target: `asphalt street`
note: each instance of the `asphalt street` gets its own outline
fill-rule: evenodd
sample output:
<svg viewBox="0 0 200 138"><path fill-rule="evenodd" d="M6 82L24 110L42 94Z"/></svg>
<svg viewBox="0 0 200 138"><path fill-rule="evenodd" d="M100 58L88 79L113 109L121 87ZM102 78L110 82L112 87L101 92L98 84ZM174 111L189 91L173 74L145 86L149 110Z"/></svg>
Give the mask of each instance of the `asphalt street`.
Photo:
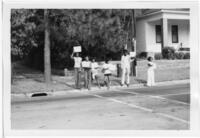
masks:
<svg viewBox="0 0 200 138"><path fill-rule="evenodd" d="M189 120L190 116L189 112L190 110L190 88L189 84L182 84L178 85L159 86L134 89L134 88L111 89L110 91L90 91L70 92L65 95L59 96L34 97L27 99L14 99L11 104L11 125L12 129L83 129L113 130L187 130L190 126Z"/></svg>

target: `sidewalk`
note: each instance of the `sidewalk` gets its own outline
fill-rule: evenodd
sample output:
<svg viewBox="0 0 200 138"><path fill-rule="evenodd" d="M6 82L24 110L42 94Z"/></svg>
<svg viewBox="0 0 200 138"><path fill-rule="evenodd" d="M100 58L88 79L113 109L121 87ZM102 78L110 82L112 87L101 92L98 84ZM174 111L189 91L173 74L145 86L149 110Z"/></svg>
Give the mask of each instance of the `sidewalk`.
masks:
<svg viewBox="0 0 200 138"><path fill-rule="evenodd" d="M15 97L17 96L30 97L32 94L37 93L57 93L63 91L69 92L70 91L77 91L74 87L74 77L72 76L66 76L52 75L52 84L48 87L44 82L44 78L43 73L32 69L21 66L16 67L16 72L14 82L11 86L11 95ZM158 66L156 70L155 71L155 80L157 84L169 82L174 82L178 81L181 82L185 80L189 80L190 78L190 72L189 61L170 61L166 61L162 60L164 61L156 61L157 66ZM130 85L135 87L138 86L144 86L145 83L146 85L147 75L147 67L145 61L140 61L139 63L138 61L137 72L137 77L131 77L130 80ZM111 89L117 88L121 88L120 83L121 78L120 77L116 77L116 73L115 72L111 78ZM98 91L99 89L95 81L92 85L92 91L94 90ZM103 73L100 78L101 83L103 84ZM99 90L106 90L106 87L103 87ZM82 82L82 89L83 87L83 81ZM83 80L83 76L82 75L82 80Z"/></svg>
<svg viewBox="0 0 200 138"><path fill-rule="evenodd" d="M146 84L147 83L140 83L136 84L133 84L128 87L124 86L123 87L119 85L118 86L114 86L112 85L109 90L106 88L108 87L101 87L100 89L97 87L92 87L91 90L85 89L77 90L79 89L71 89L59 91L53 91L55 92L49 91L34 92L30 93L12 93L11 96L13 98L30 98L34 95L32 94L46 94L48 96L60 96L68 94L71 94L75 92L90 92L94 94L95 93L103 92L107 91L112 91L118 89L127 89L138 88L142 88L147 87ZM161 82L157 82L155 86L164 86L171 85L182 84L186 84L190 83L190 80L175 80L173 81L167 81Z"/></svg>

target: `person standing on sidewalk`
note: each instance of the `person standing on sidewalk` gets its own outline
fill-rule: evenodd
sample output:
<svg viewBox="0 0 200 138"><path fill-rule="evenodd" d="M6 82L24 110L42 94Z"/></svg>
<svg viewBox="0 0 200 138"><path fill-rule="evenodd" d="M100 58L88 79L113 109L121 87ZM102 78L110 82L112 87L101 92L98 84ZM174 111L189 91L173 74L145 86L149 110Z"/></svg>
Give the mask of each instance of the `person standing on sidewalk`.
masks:
<svg viewBox="0 0 200 138"><path fill-rule="evenodd" d="M84 83L85 89L86 87L89 91L91 88L91 61L89 61L89 57L87 56L86 56L84 61L82 62L82 66L84 70Z"/></svg>
<svg viewBox="0 0 200 138"><path fill-rule="evenodd" d="M123 86L126 80L126 82L127 87L129 87L130 81L130 64L133 60L128 53L128 52L125 48L123 51L123 54L121 58L121 63L122 75L121 82L121 86Z"/></svg>
<svg viewBox="0 0 200 138"><path fill-rule="evenodd" d="M99 88L101 88L99 80L99 75L98 71L99 67L98 63L96 62L94 58L93 57L91 65L92 79L93 81L96 80L96 84L97 83Z"/></svg>
<svg viewBox="0 0 200 138"><path fill-rule="evenodd" d="M104 78L104 82L108 89L110 89L110 85L111 81L110 83L110 77L112 74L111 69L112 65L109 63L109 59L106 59L104 64L103 67Z"/></svg>
<svg viewBox="0 0 200 138"><path fill-rule="evenodd" d="M76 89L81 89L80 82L81 84L81 65L82 59L79 54L80 53L74 53L74 51L71 55L71 57L74 61L74 66L75 80L75 85Z"/></svg>
<svg viewBox="0 0 200 138"><path fill-rule="evenodd" d="M148 57L147 60L148 60L148 64L147 77L147 86L154 86L155 84L155 80L154 71L156 67L156 65L157 64L153 63L153 58L152 57Z"/></svg>

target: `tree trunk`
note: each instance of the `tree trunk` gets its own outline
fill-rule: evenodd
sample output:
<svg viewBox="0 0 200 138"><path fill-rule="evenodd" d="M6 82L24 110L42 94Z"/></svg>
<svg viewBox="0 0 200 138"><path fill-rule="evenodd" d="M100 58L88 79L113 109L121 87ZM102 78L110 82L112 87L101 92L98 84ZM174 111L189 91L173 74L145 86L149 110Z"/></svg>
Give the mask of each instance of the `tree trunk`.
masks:
<svg viewBox="0 0 200 138"><path fill-rule="evenodd" d="M44 11L44 16L45 32L45 39L44 54L44 71L45 83L50 84L51 82L51 68L50 53L50 35L49 26L48 15L48 11L46 8Z"/></svg>

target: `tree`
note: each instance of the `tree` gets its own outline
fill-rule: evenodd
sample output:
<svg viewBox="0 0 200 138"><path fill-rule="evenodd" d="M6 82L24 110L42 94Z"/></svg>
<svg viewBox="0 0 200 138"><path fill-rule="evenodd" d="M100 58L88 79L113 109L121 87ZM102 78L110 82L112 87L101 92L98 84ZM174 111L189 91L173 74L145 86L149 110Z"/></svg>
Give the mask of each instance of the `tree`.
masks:
<svg viewBox="0 0 200 138"><path fill-rule="evenodd" d="M48 16L49 12L48 9L45 9L44 12L44 16L45 32L45 38L44 42L45 40L44 51L44 71L45 81L47 84L51 83L51 68L50 53L50 32L49 23Z"/></svg>
<svg viewBox="0 0 200 138"><path fill-rule="evenodd" d="M11 12L11 55L18 58L22 58L28 55L32 47L36 47L38 46L35 39L34 34L34 30L36 29L37 25L31 20L35 15L36 10L17 9L12 9Z"/></svg>
<svg viewBox="0 0 200 138"><path fill-rule="evenodd" d="M119 60L121 50L127 42L128 38L132 39L131 30L133 13L133 9L48 9L47 17L44 18L44 9L13 9L11 15L11 33L12 49L17 49L19 54L24 56L21 58L27 57L27 63L33 68L44 70L46 66L44 62L46 59L49 67L62 69L67 67L68 68L72 66L70 58L69 58L74 45L81 45L83 49L83 56L87 54L92 57L96 57L97 59L102 60L106 57L109 56L115 60ZM46 50L49 51L47 55L43 54ZM45 58L42 61L38 59ZM48 70L48 71L50 75L51 70ZM43 21L45 20L49 22Z"/></svg>

